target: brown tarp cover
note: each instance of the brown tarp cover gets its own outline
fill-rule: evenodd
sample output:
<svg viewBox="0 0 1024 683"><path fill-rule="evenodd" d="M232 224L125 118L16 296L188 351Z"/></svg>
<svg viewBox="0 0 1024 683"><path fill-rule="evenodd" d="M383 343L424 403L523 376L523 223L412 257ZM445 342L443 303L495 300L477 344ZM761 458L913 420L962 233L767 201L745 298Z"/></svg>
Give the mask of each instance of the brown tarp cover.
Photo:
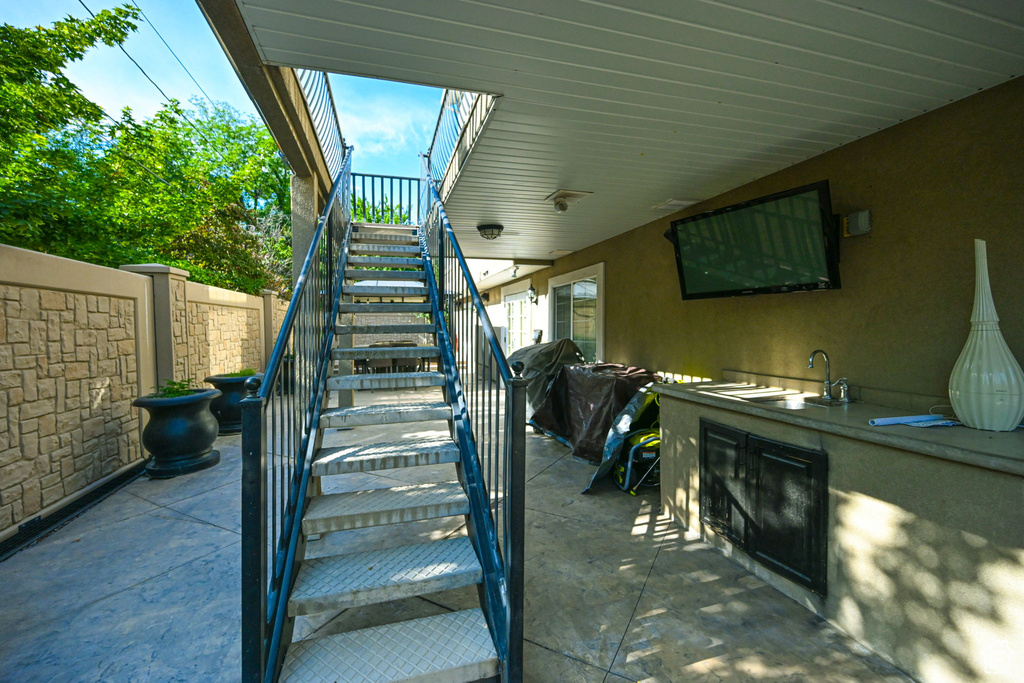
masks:
<svg viewBox="0 0 1024 683"><path fill-rule="evenodd" d="M529 418L544 401L549 387L563 366L585 362L584 358L577 346L571 339L565 338L556 341L524 347L511 354L508 358L510 364L517 361L524 362L523 378L527 379L527 403L526 414Z"/></svg>
<svg viewBox="0 0 1024 683"><path fill-rule="evenodd" d="M598 363L592 364L563 366L552 383L546 399L533 414L530 424L566 443L572 448L572 455L596 464L601 462L607 435L613 421L639 389L648 383L661 380L660 376L645 369L616 364Z"/></svg>

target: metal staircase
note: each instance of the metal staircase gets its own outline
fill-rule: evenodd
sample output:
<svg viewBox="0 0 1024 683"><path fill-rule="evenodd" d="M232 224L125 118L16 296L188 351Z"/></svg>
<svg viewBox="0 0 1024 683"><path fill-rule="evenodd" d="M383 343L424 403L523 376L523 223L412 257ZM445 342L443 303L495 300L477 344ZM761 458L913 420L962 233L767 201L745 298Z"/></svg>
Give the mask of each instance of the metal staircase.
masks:
<svg viewBox="0 0 1024 683"><path fill-rule="evenodd" d="M524 439L522 380L513 377L491 334L482 344L464 341L459 353L453 343L467 309L478 316L484 311L467 272L462 273L477 301L445 286L455 269L445 265L445 245L454 239L438 199L428 228L352 224L338 195L343 193L348 159L317 233L264 380L251 380L243 411L243 681L440 681L521 680L522 641L522 462ZM322 624L342 610L477 585L481 607L291 642L295 618L320 615ZM457 479L324 494L332 476L439 465L453 463ZM368 443L332 431L340 445L323 446L325 430L422 423L446 421L450 437L407 438ZM402 545L402 526L450 516L465 517L465 535ZM366 334L432 335L429 345L338 348L339 341ZM335 392L385 390L397 399L392 403L328 408ZM348 553L332 554L327 536L360 528L366 534ZM381 313L426 313L421 323L362 323L361 316ZM420 366L410 372L370 373L367 361L411 361ZM484 381L464 354L492 355ZM456 245L447 247L449 259L465 262ZM478 412L482 398L488 412Z"/></svg>

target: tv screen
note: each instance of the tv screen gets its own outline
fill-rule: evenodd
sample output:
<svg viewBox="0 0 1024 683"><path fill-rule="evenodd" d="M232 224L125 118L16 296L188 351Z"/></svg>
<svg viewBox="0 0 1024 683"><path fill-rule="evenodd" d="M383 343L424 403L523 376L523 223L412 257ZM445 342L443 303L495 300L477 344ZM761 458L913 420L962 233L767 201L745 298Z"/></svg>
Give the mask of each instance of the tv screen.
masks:
<svg viewBox="0 0 1024 683"><path fill-rule="evenodd" d="M831 210L828 181L816 183L674 221L666 235L674 246L683 299L690 299L840 288L838 265L838 226Z"/></svg>

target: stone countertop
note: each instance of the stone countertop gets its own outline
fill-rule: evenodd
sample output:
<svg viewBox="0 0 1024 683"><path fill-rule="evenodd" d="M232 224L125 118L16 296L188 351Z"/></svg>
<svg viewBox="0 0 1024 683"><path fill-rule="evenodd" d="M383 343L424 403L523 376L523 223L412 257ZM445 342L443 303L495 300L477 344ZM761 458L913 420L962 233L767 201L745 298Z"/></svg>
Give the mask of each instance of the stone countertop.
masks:
<svg viewBox="0 0 1024 683"><path fill-rule="evenodd" d="M655 385L654 390L665 396L760 417L837 435L1024 477L1024 429L1007 432L982 431L962 426L920 428L903 425L873 427L868 424L869 419L910 415L892 408L864 403L857 403L828 407L817 406L795 410L760 404L732 396L726 392L746 389L758 391L757 385L734 382L707 382L703 383Z"/></svg>

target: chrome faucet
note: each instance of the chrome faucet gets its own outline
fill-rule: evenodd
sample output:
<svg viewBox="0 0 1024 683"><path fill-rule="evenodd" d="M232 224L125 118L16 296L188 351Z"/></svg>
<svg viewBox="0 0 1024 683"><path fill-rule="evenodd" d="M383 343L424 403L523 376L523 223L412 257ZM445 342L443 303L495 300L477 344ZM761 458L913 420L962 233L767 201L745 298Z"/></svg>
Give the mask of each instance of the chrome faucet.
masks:
<svg viewBox="0 0 1024 683"><path fill-rule="evenodd" d="M814 368L814 359L816 355L820 354L824 357L825 363L825 379L823 385L823 389L821 398L825 400L832 400L831 390L832 384L830 378L830 362L827 354L824 350L818 349L811 352L808 362L808 368Z"/></svg>
<svg viewBox="0 0 1024 683"><path fill-rule="evenodd" d="M819 349L812 352L808 361L808 368L814 368L814 359L817 354L821 354L825 361L825 379L823 383L822 400L827 401L832 401L834 400L831 394L832 387L839 386L839 394L838 401L844 403L850 403L848 380L844 377L832 382L830 378L830 363L828 355L824 350Z"/></svg>

